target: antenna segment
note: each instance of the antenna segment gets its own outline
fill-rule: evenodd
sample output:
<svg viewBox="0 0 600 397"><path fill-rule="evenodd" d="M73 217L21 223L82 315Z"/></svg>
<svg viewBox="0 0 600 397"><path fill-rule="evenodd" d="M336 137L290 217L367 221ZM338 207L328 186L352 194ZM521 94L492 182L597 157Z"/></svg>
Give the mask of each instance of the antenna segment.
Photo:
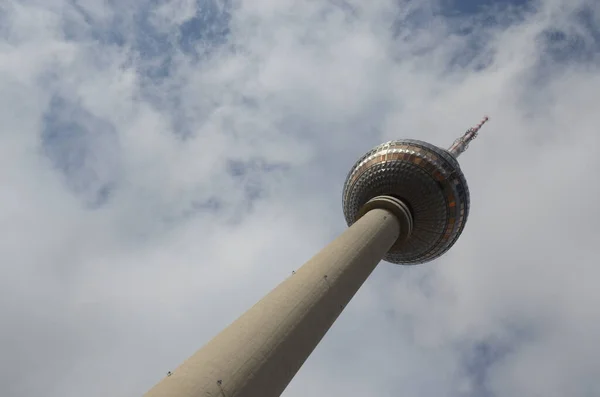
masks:
<svg viewBox="0 0 600 397"><path fill-rule="evenodd" d="M456 157L457 157L462 153L468 148L470 142L476 138L481 127L489 120L489 116L485 116L477 125L467 130L463 136L455 140L451 147L447 150Z"/></svg>

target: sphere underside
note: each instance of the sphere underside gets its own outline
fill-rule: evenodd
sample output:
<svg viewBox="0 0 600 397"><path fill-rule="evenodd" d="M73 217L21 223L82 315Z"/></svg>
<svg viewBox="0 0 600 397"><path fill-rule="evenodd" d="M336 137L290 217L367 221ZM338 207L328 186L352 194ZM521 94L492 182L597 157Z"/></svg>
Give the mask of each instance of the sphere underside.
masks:
<svg viewBox="0 0 600 397"><path fill-rule="evenodd" d="M384 258L388 262L399 264L417 264L430 261L442 255L452 247L464 229L469 209L469 193L467 183L456 159L449 152L422 141L405 139L387 142L374 148L359 159L349 173L344 186L343 199L343 207L347 225L351 225L358 219L360 209L372 198L383 195L393 196L403 201L409 207L413 217L413 230L409 238L393 247Z"/></svg>

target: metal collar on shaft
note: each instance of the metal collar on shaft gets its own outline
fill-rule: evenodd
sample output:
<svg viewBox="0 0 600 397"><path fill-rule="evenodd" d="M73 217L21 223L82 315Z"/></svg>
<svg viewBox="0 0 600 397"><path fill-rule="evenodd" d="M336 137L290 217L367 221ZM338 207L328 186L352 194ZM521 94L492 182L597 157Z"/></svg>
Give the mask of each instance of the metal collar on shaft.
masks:
<svg viewBox="0 0 600 397"><path fill-rule="evenodd" d="M400 244L410 237L413 229L413 217L409 208L404 202L392 196L382 195L373 198L363 205L357 215L357 220L369 211L375 209L384 209L390 211L398 219L400 226L400 233L394 245L391 249L397 248L396 246Z"/></svg>

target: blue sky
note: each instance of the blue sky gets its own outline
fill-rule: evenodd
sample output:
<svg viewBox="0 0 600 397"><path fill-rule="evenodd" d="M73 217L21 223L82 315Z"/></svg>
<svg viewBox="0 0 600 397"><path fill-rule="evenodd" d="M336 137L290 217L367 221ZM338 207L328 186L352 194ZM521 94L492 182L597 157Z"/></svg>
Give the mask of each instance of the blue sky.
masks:
<svg viewBox="0 0 600 397"><path fill-rule="evenodd" d="M600 316L594 259L597 254L598 187L589 182L599 168L596 100L600 87L600 7L593 1L399 1L395 0L304 2L293 0L218 1L204 0L94 2L90 0L8 1L0 7L0 110L3 123L0 146L2 193L0 197L0 313L6 324L0 332L0 346L6 358L0 366L0 391L4 397L140 395L342 231L341 188L351 164L372 146L393 138L415 138L446 146L487 113L492 119L461 160L472 195L472 213L460 242L443 258L425 265L407 268L381 263L285 392L285 397L347 395L472 397L598 395Z"/></svg>

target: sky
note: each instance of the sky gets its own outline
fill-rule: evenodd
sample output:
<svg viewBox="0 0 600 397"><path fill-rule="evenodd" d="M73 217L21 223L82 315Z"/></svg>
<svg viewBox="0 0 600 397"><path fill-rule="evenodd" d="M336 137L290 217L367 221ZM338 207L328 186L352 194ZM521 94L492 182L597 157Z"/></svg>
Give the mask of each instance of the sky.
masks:
<svg viewBox="0 0 600 397"><path fill-rule="evenodd" d="M407 138L424 140L445 147L487 113L491 119L460 160L471 190L471 213L462 237L445 256L424 265L405 267L381 262L286 390L284 396L585 397L600 396L600 294L597 258L600 239L599 174L600 4L594 0L485 1L433 0L276 0L2 0L0 8L0 393L3 397L122 397L141 395L345 229L340 195L347 172L359 156L385 140Z"/></svg>

